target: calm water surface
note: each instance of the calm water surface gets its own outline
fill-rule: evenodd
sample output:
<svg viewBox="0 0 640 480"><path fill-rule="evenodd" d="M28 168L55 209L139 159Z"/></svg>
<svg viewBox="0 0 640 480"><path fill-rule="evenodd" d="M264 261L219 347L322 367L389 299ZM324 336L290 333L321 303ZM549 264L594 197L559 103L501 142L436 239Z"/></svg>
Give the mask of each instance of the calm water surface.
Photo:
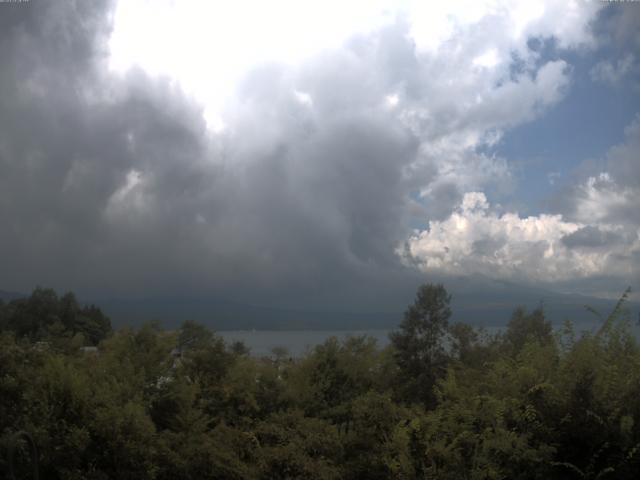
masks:
<svg viewBox="0 0 640 480"><path fill-rule="evenodd" d="M389 342L388 334L393 330L387 329L377 330L322 330L314 331L294 330L278 331L262 330L240 331L217 331L227 342L240 341L244 342L254 356L265 356L270 355L274 347L285 347L291 356L299 356L304 354L329 338L334 336L341 340L351 336L360 336L365 335L375 338L379 348L385 347ZM585 331L595 332L598 326L597 324L582 324L574 326L576 334ZM485 327L485 331L490 334L496 333L504 329L504 327ZM640 326L633 324L632 329L636 337L640 340ZM554 329L560 329L562 325L554 325Z"/></svg>

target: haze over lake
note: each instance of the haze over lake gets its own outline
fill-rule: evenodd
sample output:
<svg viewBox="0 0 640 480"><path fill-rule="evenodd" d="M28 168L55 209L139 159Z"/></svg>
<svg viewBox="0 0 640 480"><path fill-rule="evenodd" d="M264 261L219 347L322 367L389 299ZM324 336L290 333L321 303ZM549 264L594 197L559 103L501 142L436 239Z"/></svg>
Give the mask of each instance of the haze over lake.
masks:
<svg viewBox="0 0 640 480"><path fill-rule="evenodd" d="M284 330L280 331L258 330L220 331L216 332L227 342L242 341L250 350L250 354L258 357L267 356L273 356L273 349L277 347L284 347L290 355L296 357L306 354L316 346L321 344L331 337L335 337L341 341L350 336L366 336L374 338L381 349L389 344L389 333L393 330L380 329L378 330L321 330ZM589 332L595 333L601 324L593 322L589 324L575 327L576 333ZM485 332L490 335L505 331L505 327L486 327ZM640 340L640 325L636 323L631 325L631 330L636 338ZM562 331L564 325L554 325L554 330Z"/></svg>

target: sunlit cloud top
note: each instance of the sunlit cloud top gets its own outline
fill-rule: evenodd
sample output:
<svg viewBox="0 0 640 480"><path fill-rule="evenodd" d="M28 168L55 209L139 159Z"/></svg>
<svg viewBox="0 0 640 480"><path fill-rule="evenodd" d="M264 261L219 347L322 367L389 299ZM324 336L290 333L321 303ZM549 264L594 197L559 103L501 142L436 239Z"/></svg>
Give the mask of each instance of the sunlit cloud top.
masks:
<svg viewBox="0 0 640 480"><path fill-rule="evenodd" d="M439 2L374 0L340 1L336 0L310 1L279 0L268 2L245 0L230 2L202 2L194 0L131 0L118 2L115 12L113 33L110 40L110 67L115 71L123 72L135 65L154 75L165 75L178 81L185 90L204 103L206 120L213 129L220 129L224 124L222 117L226 99L233 94L237 84L250 68L269 62L274 62L296 65L324 50L337 48L354 35L368 33L403 18L410 25L409 36L419 51L434 53L446 42L470 25L497 20L510 26L501 45L491 45L472 59L475 65L490 68L509 60L510 53L514 48L521 48L528 35L552 35L561 33L562 44L589 41L581 21L563 20L563 16L578 17L588 15L590 7L572 2L560 9L549 2L450 1Z"/></svg>

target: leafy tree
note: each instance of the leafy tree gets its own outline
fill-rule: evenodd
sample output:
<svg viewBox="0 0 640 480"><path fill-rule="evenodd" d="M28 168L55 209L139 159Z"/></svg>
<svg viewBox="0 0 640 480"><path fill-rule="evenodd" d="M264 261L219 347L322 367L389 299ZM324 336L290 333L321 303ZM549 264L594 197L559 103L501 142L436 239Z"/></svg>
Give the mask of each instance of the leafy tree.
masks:
<svg viewBox="0 0 640 480"><path fill-rule="evenodd" d="M13 331L18 338L25 337L32 341L43 341L56 340L58 348L63 349L76 346L77 341L69 345L61 339L71 339L78 335L81 340L80 346L85 344L96 345L111 333L111 324L109 318L105 316L99 308L93 305L80 307L73 293L68 293L59 298L54 290L37 287L29 297L13 300L6 306L1 309L0 322L0 328Z"/></svg>
<svg viewBox="0 0 640 480"><path fill-rule="evenodd" d="M8 312L7 327L15 333L17 337L26 337L33 341L39 340L46 336L48 327L60 320L58 298L54 290L37 287L28 298L23 298L12 300L7 307Z"/></svg>
<svg viewBox="0 0 640 480"><path fill-rule="evenodd" d="M235 340L237 341L233 341L229 347L230 351L235 355L239 357L244 356L248 356L250 353L250 349L244 342L240 340Z"/></svg>
<svg viewBox="0 0 640 480"><path fill-rule="evenodd" d="M518 307L514 312L508 324L505 339L513 354L519 352L527 342L532 341L542 344L550 344L553 340L552 324L545 319L544 311L542 307L536 308L533 312L529 313L522 307Z"/></svg>
<svg viewBox="0 0 640 480"><path fill-rule="evenodd" d="M443 344L443 339L446 333L451 312L449 305L451 297L447 292L443 285L426 284L419 287L414 304L408 308L400 325L400 330L390 333L390 338L395 350L394 356L400 372L401 387L405 400L422 402L429 407L435 407L435 396L433 392L433 386L443 371L445 360L445 354Z"/></svg>
<svg viewBox="0 0 640 480"><path fill-rule="evenodd" d="M255 437L259 445L259 456L260 478L272 480L286 479L297 480L326 480L342 478L338 464L340 457L340 443L337 429L324 420L308 417L298 410L293 410L285 412L274 414L256 427Z"/></svg>
<svg viewBox="0 0 640 480"><path fill-rule="evenodd" d="M182 325L179 332L178 341L178 348L185 351L190 349L194 350L209 347L214 338L213 333L205 326L195 321L187 320Z"/></svg>
<svg viewBox="0 0 640 480"><path fill-rule="evenodd" d="M90 345L96 345L101 341L109 336L111 332L111 324L109 318L103 314L101 310L93 304L80 309L75 319L72 331L74 333L82 333L89 341Z"/></svg>
<svg viewBox="0 0 640 480"><path fill-rule="evenodd" d="M258 477L254 459L256 444L252 437L239 430L220 423L214 429L201 428L189 431L171 432L163 432L157 453L157 462L159 466L158 480L184 479L189 480L250 480Z"/></svg>
<svg viewBox="0 0 640 480"><path fill-rule="evenodd" d="M349 337L341 343L336 337L331 337L322 344L315 347L314 351L300 363L299 368L290 373L290 380L298 391L296 395L305 411L313 415L331 419L338 424L349 421L349 402L375 387L377 373L381 370L380 358L376 348L375 340L369 337Z"/></svg>
<svg viewBox="0 0 640 480"><path fill-rule="evenodd" d="M351 407L352 419L344 433L343 441L345 454L344 463L346 478L360 479L414 478L415 473L413 463L411 459L408 434L404 426L409 422L410 416L408 411L394 403L389 393L385 394L370 391L353 400Z"/></svg>

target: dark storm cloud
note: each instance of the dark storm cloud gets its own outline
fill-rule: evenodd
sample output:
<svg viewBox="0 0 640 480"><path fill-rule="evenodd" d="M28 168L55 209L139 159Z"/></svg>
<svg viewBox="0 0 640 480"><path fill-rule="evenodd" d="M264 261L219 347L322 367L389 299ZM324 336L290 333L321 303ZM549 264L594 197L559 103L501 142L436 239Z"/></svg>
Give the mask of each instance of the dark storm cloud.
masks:
<svg viewBox="0 0 640 480"><path fill-rule="evenodd" d="M390 127L385 109L361 109L381 87L362 88L366 65L350 54L319 65L299 82L313 97L313 112L295 95L290 72L276 65L256 69L244 79L230 133L213 137L207 131L199 108L167 80L151 79L135 69L120 79L106 72L104 44L109 32L110 3L48 3L32 2L2 18L2 82L0 150L0 219L4 227L0 247L6 255L0 281L28 290L35 282L97 294L149 293L243 295L258 289L266 296L280 294L319 301L349 299L345 286L367 284L383 291L398 275L415 285L416 274L404 273L393 250L405 234L403 211L406 200L402 168L414 159L419 143L402 127Z"/></svg>
<svg viewBox="0 0 640 480"><path fill-rule="evenodd" d="M223 116L228 129L217 135L207 130L201 106L167 78L153 78L136 68L123 75L108 72L107 44L113 7L111 2L34 2L0 5L0 91L0 249L3 253L0 287L25 291L39 283L92 296L123 295L213 296L303 307L394 308L407 302L419 282L434 278L402 264L396 251L416 223L447 217L465 193L511 183L508 165L488 151L501 130L529 120L557 101L568 83L569 70L563 61L540 62L538 70L507 79L473 64L496 29L488 23L470 29L464 42L446 42L439 54L418 53L403 19L367 35L354 37L341 48L324 52L295 67L274 64L262 65L247 73ZM481 255L493 248L492 243L476 243L473 251Z"/></svg>

